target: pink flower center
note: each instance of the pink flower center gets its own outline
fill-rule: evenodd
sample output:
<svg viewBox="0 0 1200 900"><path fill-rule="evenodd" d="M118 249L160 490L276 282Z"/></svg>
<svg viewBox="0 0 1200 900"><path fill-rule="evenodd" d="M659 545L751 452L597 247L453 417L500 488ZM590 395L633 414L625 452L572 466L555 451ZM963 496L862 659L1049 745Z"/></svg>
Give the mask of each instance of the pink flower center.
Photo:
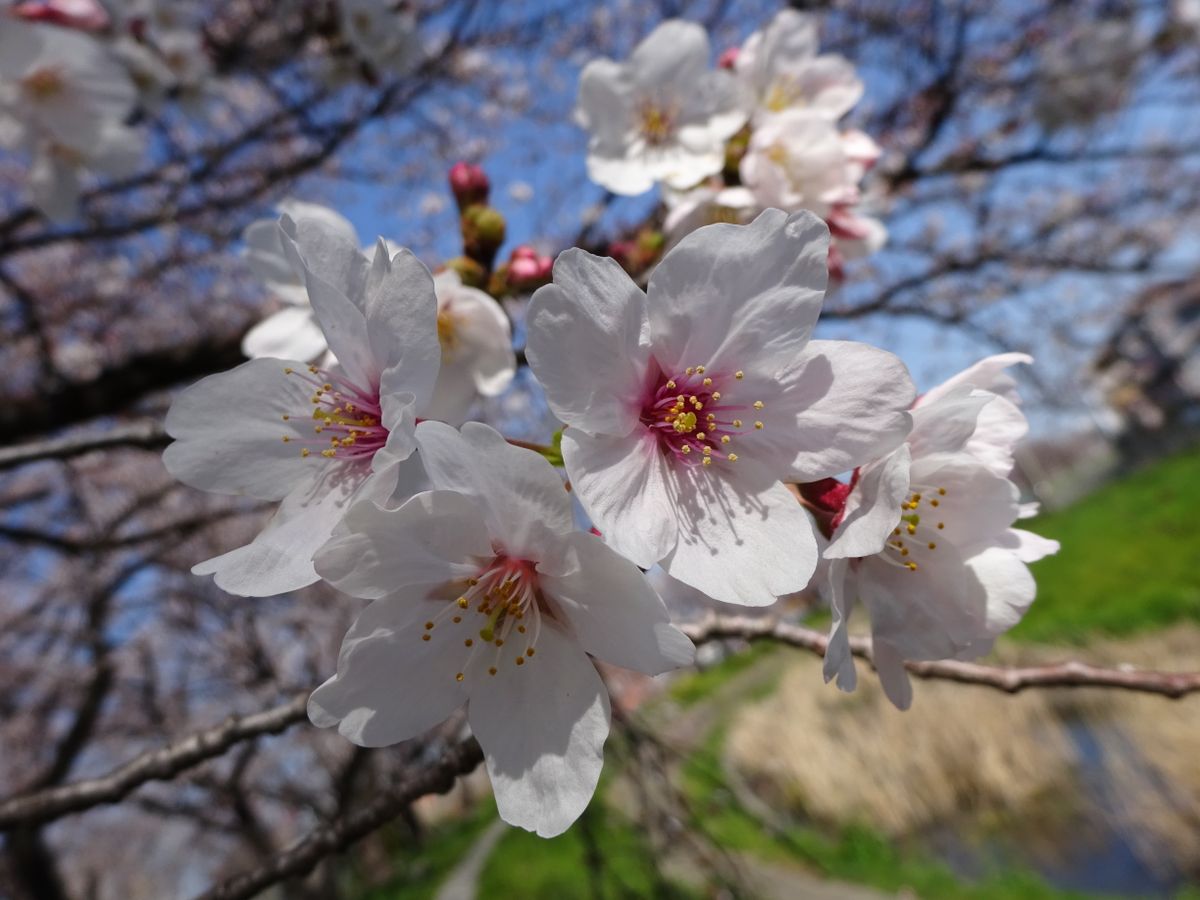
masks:
<svg viewBox="0 0 1200 900"><path fill-rule="evenodd" d="M752 429L761 430L765 427L763 421L754 417L760 415L765 406L761 401L745 402L736 397L744 372L710 372L702 365L686 368L682 374L671 377L661 374L657 385L650 391L643 404L641 422L657 436L661 452L687 465L711 465L714 459L736 462L739 456L733 451L734 439Z"/></svg>
<svg viewBox="0 0 1200 900"><path fill-rule="evenodd" d="M301 446L300 455L307 458L315 454L327 459L368 461L387 443L388 431L381 423L382 414L378 389L363 389L352 384L342 375L310 365L305 372L286 367L285 373L311 385L313 392L311 397L314 440L298 441ZM285 443L297 442L290 434L283 437ZM282 420L289 421L294 417L285 413Z"/></svg>
<svg viewBox="0 0 1200 900"><path fill-rule="evenodd" d="M462 630L466 660L455 677L460 683L473 674L497 675L501 665L525 666L534 656L544 614L535 563L528 560L512 558L499 553L463 584L464 590L434 618L424 624L421 641L430 641L436 629L447 626Z"/></svg>

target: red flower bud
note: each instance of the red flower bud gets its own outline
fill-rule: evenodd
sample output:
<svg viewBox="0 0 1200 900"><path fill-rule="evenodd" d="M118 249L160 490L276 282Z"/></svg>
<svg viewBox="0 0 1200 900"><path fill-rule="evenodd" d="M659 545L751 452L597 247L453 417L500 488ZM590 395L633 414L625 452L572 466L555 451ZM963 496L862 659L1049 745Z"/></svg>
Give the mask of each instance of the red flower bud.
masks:
<svg viewBox="0 0 1200 900"><path fill-rule="evenodd" d="M96 0L26 0L12 9L12 13L18 17L31 21L44 22L84 31L100 31L110 26L110 19L104 7Z"/></svg>
<svg viewBox="0 0 1200 900"><path fill-rule="evenodd" d="M489 195L490 185L488 177L479 166L460 161L450 168L448 177L450 186L460 210L464 210L473 205L486 203Z"/></svg>
<svg viewBox="0 0 1200 900"><path fill-rule="evenodd" d="M741 49L738 46L730 47L723 51L718 59L717 64L719 68L728 69L733 69Z"/></svg>

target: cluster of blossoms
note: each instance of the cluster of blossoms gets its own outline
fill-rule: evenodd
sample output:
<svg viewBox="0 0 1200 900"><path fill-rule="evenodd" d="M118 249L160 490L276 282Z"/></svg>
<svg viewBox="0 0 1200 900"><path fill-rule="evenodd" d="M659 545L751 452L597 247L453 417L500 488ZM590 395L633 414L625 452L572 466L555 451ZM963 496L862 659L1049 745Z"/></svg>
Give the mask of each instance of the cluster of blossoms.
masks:
<svg viewBox="0 0 1200 900"><path fill-rule="evenodd" d="M589 131L588 172L593 180L618 194L640 194L661 182L668 209L664 226L671 244L705 223L749 221L765 209L811 210L823 218L831 230L830 271L840 277L844 259L866 255L886 243L883 224L861 213L861 182L881 151L863 131L839 129L838 122L862 97L863 86L852 65L840 55L819 54L816 20L791 9L781 11L767 27L722 55L718 68L709 69L710 45L701 26L677 20L662 23L622 64L606 59L593 61L583 71L575 120Z"/></svg>
<svg viewBox="0 0 1200 900"><path fill-rule="evenodd" d="M653 567L721 602L760 607L814 583L828 586L835 615L827 672L848 689L855 677L845 644L850 606L860 600L871 614L878 666L897 705L908 703L902 660L977 655L1019 617L1034 595L1025 563L1055 548L1010 526L1021 512L1008 473L1025 422L1001 369L1023 356L989 359L920 399L901 360L864 343L812 340L827 283L829 230L817 214L769 209L747 223L698 227L667 252L642 290L615 260L574 249L562 252L526 310L527 361L562 423L561 456L567 483L546 456L507 440L490 426L438 411L438 394L512 372L510 334L493 297L445 273L435 277L408 251L380 242L364 253L350 225L328 210L292 202L272 229L260 224L247 236L251 261L284 301L297 333L257 334L256 347L296 348L290 359L262 356L183 391L168 414L166 466L178 479L205 490L279 502L278 511L254 541L194 567L232 593L260 597L323 581L368 603L345 638L334 675L311 695L309 717L364 747L387 745L419 735L461 707L482 747L502 818L546 836L562 833L586 807L597 784L610 722L609 697L592 659L654 675L691 663L694 651L642 570ZM572 496L596 527L592 533L576 528Z"/></svg>
<svg viewBox="0 0 1200 900"><path fill-rule="evenodd" d="M189 118L203 118L209 101L221 87L203 30L204 6L187 0L23 0L0 11L0 147L30 155L29 191L34 205L51 221L69 220L76 215L85 172L118 178L132 173L142 163L147 142L145 130L130 123L161 112L169 99ZM408 71L419 61L421 49L414 15L396 9L391 0L339 0L336 6L339 37L356 66L366 67L371 74Z"/></svg>

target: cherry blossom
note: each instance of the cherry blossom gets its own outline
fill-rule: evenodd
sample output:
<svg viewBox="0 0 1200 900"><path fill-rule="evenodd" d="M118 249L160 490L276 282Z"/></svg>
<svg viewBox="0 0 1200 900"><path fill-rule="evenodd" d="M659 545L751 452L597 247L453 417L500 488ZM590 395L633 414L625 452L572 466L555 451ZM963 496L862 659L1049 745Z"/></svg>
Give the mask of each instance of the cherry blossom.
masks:
<svg viewBox="0 0 1200 900"><path fill-rule="evenodd" d="M821 483L802 486L802 493L832 533L824 555L829 561L827 587L834 616L824 672L846 690L852 690L857 680L847 641L849 616L856 601L863 602L871 618L874 662L888 697L901 709L911 704L911 689L904 660L969 659L988 653L995 639L1018 622L1034 599L1037 588L1026 564L1058 551L1058 543L1010 526L1021 514L1018 488L1008 479L1014 445L1028 429L1024 417L1008 397L1013 382L1000 372L1006 365L1030 359L1020 354L1006 354L982 361L922 397L913 408L913 429L903 447L857 471L849 486Z"/></svg>
<svg viewBox="0 0 1200 900"><path fill-rule="evenodd" d="M372 601L345 637L335 675L312 694L308 711L315 725L333 727L359 746L383 746L416 737L466 703L468 720L483 749L501 818L546 837L563 833L589 803L599 778L610 721L608 693L589 656L652 675L691 663L694 650L687 638L670 624L666 608L639 571L593 535L574 530L569 495L551 465L535 453L511 446L489 426L469 422L460 432L442 423L422 422L415 436L435 490L417 495L396 510L362 502L354 507L335 536L317 555L317 571L340 591Z"/></svg>
<svg viewBox="0 0 1200 900"><path fill-rule="evenodd" d="M412 12L399 10L394 0L338 0L337 4L342 35L358 57L378 72L405 73L420 61L422 49L418 34L416 17Z"/></svg>
<svg viewBox="0 0 1200 900"><path fill-rule="evenodd" d="M858 102L863 93L863 85L851 63L841 56L832 54L818 55L818 38L816 20L791 8L779 12L766 28L752 34L733 58L733 69L755 99L754 121L757 126L780 112L797 111L832 122L838 120Z"/></svg>
<svg viewBox="0 0 1200 900"><path fill-rule="evenodd" d="M749 225L711 225L693 232L664 256L643 293L616 262L571 249L558 256L553 283L534 294L528 313L528 359L556 415L568 425L561 440L568 476L584 508L613 547L645 569L659 560L669 575L725 602L762 606L805 586L817 562L812 525L781 481L805 482L837 474L894 449L906 436L914 389L905 367L891 354L859 343L811 340L827 279L828 230L813 214L767 210Z"/></svg>
<svg viewBox="0 0 1200 900"><path fill-rule="evenodd" d="M81 172L85 169L112 175L128 174L139 164L142 151L141 135L123 124L137 99L132 82L99 41L80 31L0 16L0 143L27 148L34 158L28 183L35 203L52 220L68 219L75 214L81 186Z"/></svg>
<svg viewBox="0 0 1200 900"><path fill-rule="evenodd" d="M392 256L381 240L370 262L353 243L313 218L295 222L285 216L281 221L284 245L303 269L315 319L338 362L325 369L296 360L255 359L225 373L207 377L180 394L167 415L166 428L175 441L164 453L164 464L177 479L204 490L281 502L275 516L251 543L193 567L195 574L213 574L221 588L243 596L265 596L299 588L317 581L311 558L357 499L387 500L412 478L411 468L401 464L413 453L416 412L431 398L439 367L435 292L429 271L406 249Z"/></svg>
<svg viewBox="0 0 1200 900"><path fill-rule="evenodd" d="M730 71L710 68L710 45L704 27L680 20L669 20L661 24L636 47L626 63L600 58L589 63L581 74L575 121L589 132L587 164L590 179L616 193L630 196L646 192L659 181L682 190L721 170L724 164L724 143L745 124L749 107L743 90Z"/></svg>
<svg viewBox="0 0 1200 900"><path fill-rule="evenodd" d="M250 358L275 357L315 361L327 351L326 337L317 324L310 306L304 270L293 263L294 257L287 252L277 219L262 219L251 223L243 233L245 259L250 269L285 306L253 327L243 339L242 352ZM277 211L297 222L313 219L338 236L339 241L358 243L357 232L353 225L337 212L319 204L289 199L278 204Z"/></svg>

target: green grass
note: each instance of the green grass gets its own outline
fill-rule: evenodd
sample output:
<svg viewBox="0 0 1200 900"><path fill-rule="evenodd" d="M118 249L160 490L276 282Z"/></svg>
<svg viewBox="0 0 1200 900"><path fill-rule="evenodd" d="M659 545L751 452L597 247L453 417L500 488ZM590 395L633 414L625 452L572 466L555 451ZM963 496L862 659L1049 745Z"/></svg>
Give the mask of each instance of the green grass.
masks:
<svg viewBox="0 0 1200 900"><path fill-rule="evenodd" d="M696 823L716 845L776 862L790 861L828 878L875 887L885 891L908 890L921 897L935 897L950 900L1062 900L1086 896L1054 889L1034 874L1015 869L998 870L973 883L964 882L946 866L914 850L903 850L870 827L857 826L834 830L793 824L780 831L769 829L741 808L725 784L719 759L724 733L719 728L699 751L685 763L682 784L697 818Z"/></svg>
<svg viewBox="0 0 1200 900"><path fill-rule="evenodd" d="M659 874L653 852L642 834L607 809L597 796L578 823L561 836L546 840L519 829L513 829L506 833L490 857L479 882L479 897L520 897L524 900L562 900L572 898L588 898L592 900L622 900L626 898L661 898L665 900L687 900L696 896L680 886L663 880Z"/></svg>
<svg viewBox="0 0 1200 900"><path fill-rule="evenodd" d="M1038 584L1038 598L1012 636L1020 640L1044 642L1083 642L1092 634L1125 635L1158 628L1183 620L1200 621L1200 453L1191 453L1168 460L1106 486L1067 509L1032 520L1024 527L1061 542L1060 553L1033 565Z"/></svg>
<svg viewBox="0 0 1200 900"><path fill-rule="evenodd" d="M368 900L430 900L446 878L484 830L496 817L495 804L490 799L479 804L469 817L459 821L449 822L431 829L423 835L420 846L397 846L391 855L396 872L386 885L369 890L347 890L347 895Z"/></svg>

